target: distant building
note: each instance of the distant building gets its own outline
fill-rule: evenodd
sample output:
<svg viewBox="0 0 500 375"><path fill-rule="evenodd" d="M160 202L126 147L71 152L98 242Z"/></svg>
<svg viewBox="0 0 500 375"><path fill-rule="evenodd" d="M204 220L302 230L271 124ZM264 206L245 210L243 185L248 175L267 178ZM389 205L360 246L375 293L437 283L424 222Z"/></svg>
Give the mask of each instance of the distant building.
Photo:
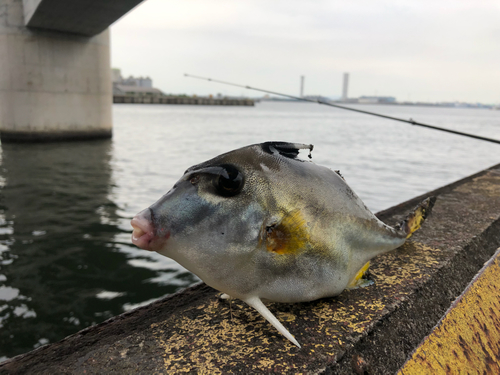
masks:
<svg viewBox="0 0 500 375"><path fill-rule="evenodd" d="M121 80L120 84L130 86L135 86L148 88L152 88L152 82L151 78L147 77L137 77L129 76L128 78L124 79Z"/></svg>
<svg viewBox="0 0 500 375"><path fill-rule="evenodd" d="M136 96L149 95L162 95L161 90L154 88L146 87L142 87L129 85L113 84L113 95L132 95Z"/></svg>
<svg viewBox="0 0 500 375"><path fill-rule="evenodd" d="M333 101L329 98L321 95L306 95L308 96L303 96L304 99L312 100L316 101L327 102Z"/></svg>
<svg viewBox="0 0 500 375"><path fill-rule="evenodd" d="M358 98L358 103L363 104L391 104L396 103L396 99L395 97L385 96L362 96Z"/></svg>
<svg viewBox="0 0 500 375"><path fill-rule="evenodd" d="M122 79L121 72L121 70L116 68L113 68L112 71L112 82L115 83L120 83Z"/></svg>
<svg viewBox="0 0 500 375"><path fill-rule="evenodd" d="M121 70L114 68L112 71L113 95L133 95L137 96L144 95L162 95L161 90L154 88L152 80L150 77L136 77L130 76L127 78L123 78L121 74Z"/></svg>

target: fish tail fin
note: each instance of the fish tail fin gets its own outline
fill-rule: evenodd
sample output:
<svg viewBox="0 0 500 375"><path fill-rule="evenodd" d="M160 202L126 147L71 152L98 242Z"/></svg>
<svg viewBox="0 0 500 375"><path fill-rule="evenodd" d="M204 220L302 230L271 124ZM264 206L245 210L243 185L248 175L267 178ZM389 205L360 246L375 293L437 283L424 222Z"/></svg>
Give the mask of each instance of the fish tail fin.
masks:
<svg viewBox="0 0 500 375"><path fill-rule="evenodd" d="M299 348L301 348L300 344L297 341L289 332L279 321L268 309L260 299L259 297L251 297L243 300L245 302L256 310L270 323L284 336L288 339L295 345Z"/></svg>
<svg viewBox="0 0 500 375"><path fill-rule="evenodd" d="M415 231L419 229L425 220L431 212L433 206L437 198L433 196L427 198L420 203L402 222L396 225L395 229L402 234L403 237L409 238Z"/></svg>

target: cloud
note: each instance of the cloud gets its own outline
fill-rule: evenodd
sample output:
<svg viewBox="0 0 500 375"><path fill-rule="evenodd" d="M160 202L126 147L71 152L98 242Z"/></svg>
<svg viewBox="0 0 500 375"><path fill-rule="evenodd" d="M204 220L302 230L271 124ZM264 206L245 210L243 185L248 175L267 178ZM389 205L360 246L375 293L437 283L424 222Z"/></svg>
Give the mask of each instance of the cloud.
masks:
<svg viewBox="0 0 500 375"><path fill-rule="evenodd" d="M395 96L402 99L442 101L451 100L499 102L500 75L497 68L500 57L497 41L500 33L500 8L496 2L458 1L342 1L238 1L218 0L210 2L195 0L174 1L150 0L132 11L112 27L112 65L120 67L129 74L151 76L158 87L168 92L180 92L204 94L220 90L204 82L189 82L181 76L186 72L255 85L266 85L269 89L297 93L300 75L306 75L306 94L340 95L342 72L351 72L350 95L355 96L375 93ZM240 94L241 90L225 88L226 92Z"/></svg>

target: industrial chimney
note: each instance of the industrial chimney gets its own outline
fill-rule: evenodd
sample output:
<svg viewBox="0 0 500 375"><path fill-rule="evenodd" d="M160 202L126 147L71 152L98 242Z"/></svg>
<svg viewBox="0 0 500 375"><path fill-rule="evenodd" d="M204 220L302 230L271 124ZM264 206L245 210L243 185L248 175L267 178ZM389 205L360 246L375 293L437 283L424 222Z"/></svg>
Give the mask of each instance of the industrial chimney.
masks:
<svg viewBox="0 0 500 375"><path fill-rule="evenodd" d="M344 73L343 78L343 84L342 97L342 101L347 101L348 97L348 89L349 73Z"/></svg>

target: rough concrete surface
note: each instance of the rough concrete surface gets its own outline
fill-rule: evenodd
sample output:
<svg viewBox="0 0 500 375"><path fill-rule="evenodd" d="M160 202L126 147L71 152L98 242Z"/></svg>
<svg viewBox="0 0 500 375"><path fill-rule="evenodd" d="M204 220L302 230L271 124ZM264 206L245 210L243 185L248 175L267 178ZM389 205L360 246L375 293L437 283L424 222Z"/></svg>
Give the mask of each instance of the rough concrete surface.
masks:
<svg viewBox="0 0 500 375"><path fill-rule="evenodd" d="M389 374L397 371L425 336L429 334L449 307L500 245L500 164L487 170L379 213L380 218L390 224L397 222L414 206L426 196L438 196L432 215L421 229L401 248L373 259L369 273L375 284L365 288L344 291L341 295L308 303L288 304L269 304L270 309L303 346L300 350L285 339L255 311L240 301L223 301L218 298L219 293L203 283L146 306L118 316L98 325L0 364L0 373L70 373L74 374L115 373L260 373L264 372L291 373Z"/></svg>
<svg viewBox="0 0 500 375"><path fill-rule="evenodd" d="M426 337L397 375L453 373L463 373L500 374L500 298L498 278L500 271L500 247L469 285L466 290L452 305L430 335Z"/></svg>

